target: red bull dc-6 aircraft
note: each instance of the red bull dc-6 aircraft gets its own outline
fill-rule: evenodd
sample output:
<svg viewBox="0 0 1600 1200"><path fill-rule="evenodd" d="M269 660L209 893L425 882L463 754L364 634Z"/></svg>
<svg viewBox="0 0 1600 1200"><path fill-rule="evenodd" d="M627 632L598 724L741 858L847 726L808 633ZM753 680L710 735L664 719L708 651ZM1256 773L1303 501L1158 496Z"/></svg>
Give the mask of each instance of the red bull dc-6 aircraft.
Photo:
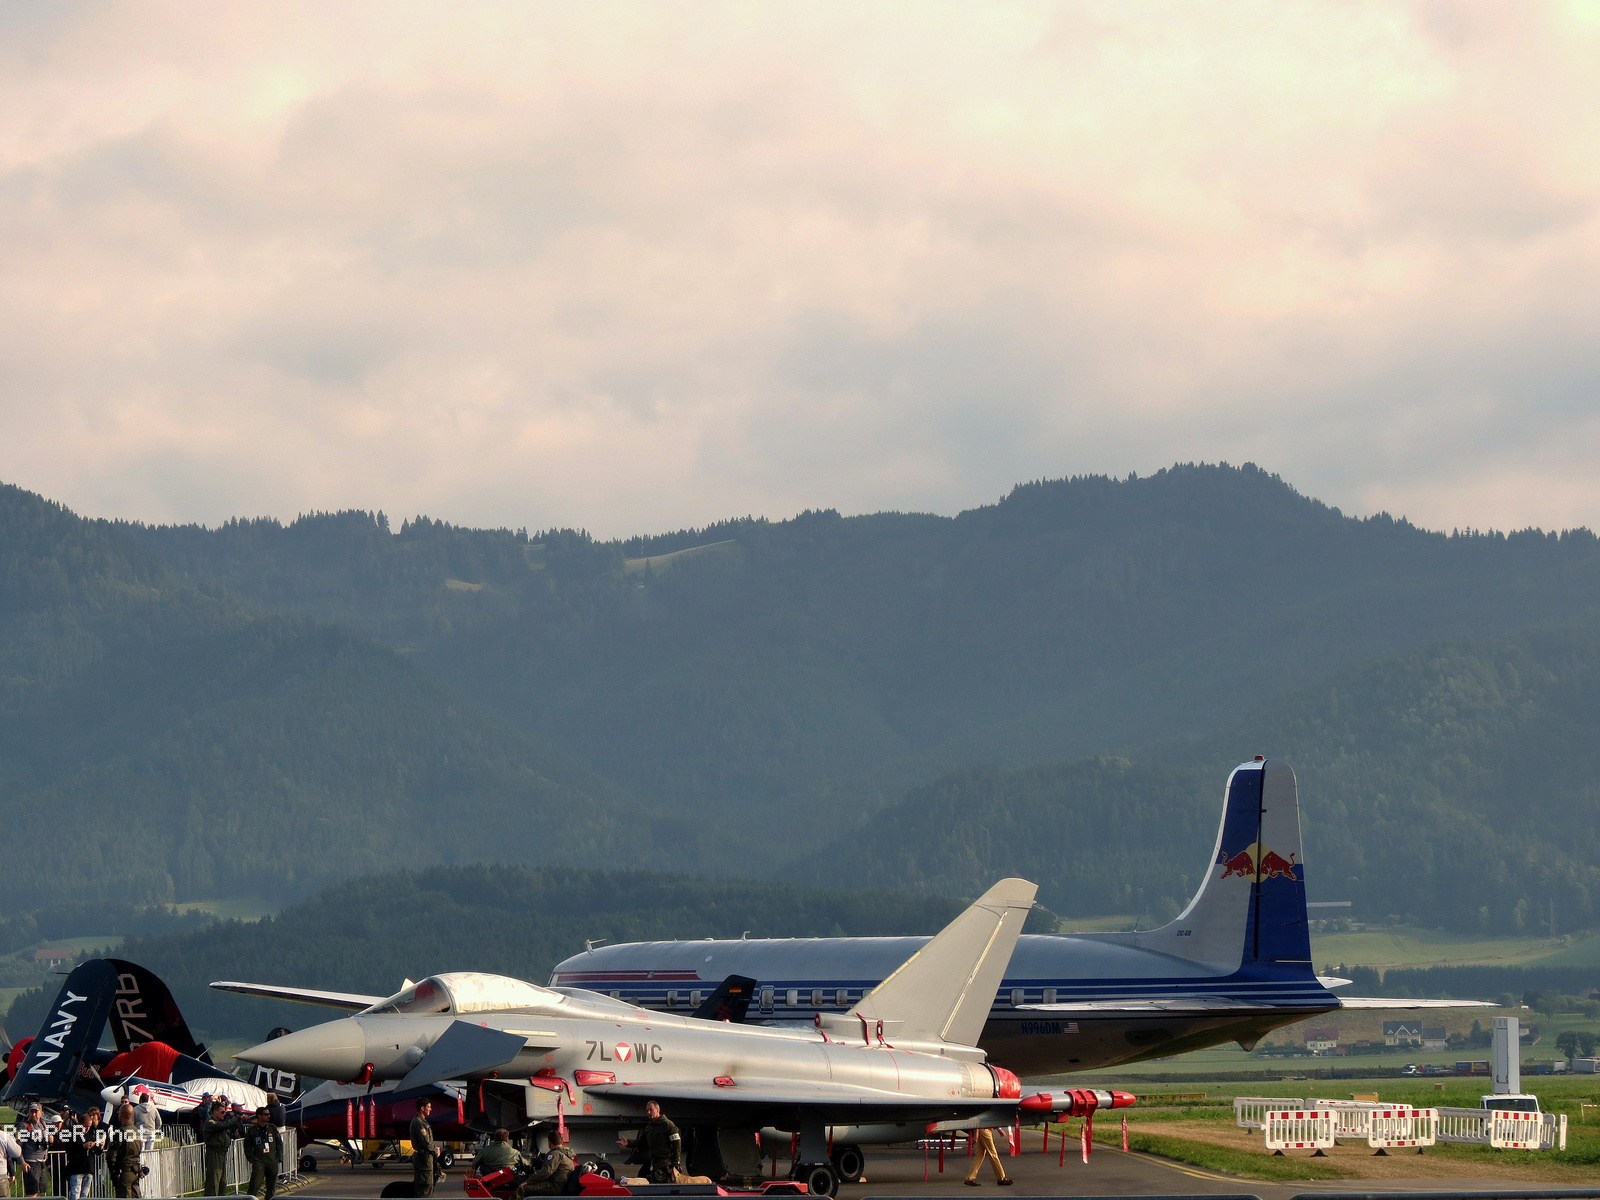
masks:
<svg viewBox="0 0 1600 1200"><path fill-rule="evenodd" d="M1338 997L1330 988L1348 981L1319 979L1311 961L1296 775L1286 763L1258 758L1237 767L1228 778L1221 826L1199 889L1185 910L1167 925L1146 932L1022 936L992 1000L979 1042L992 1061L1024 1076L1094 1070L1231 1042L1250 1048L1275 1028L1341 1008L1471 1007L1473 1002ZM731 972L754 978L756 999L746 1019L774 1023L808 1021L845 1011L926 941L917 937L844 938L634 943L595 948L559 963L550 982L602 991L648 1008L673 1011Z"/></svg>

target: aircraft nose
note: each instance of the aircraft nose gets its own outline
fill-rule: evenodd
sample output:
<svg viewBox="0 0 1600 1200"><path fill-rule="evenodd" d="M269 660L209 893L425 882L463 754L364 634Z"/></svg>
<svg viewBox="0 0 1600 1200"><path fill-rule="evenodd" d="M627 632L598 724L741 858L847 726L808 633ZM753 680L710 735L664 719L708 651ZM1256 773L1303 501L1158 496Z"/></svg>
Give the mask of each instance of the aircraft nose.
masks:
<svg viewBox="0 0 1600 1200"><path fill-rule="evenodd" d="M237 1059L297 1074L332 1080L351 1080L360 1075L367 1060L365 1031L356 1018L343 1018L291 1033L252 1047L235 1055Z"/></svg>

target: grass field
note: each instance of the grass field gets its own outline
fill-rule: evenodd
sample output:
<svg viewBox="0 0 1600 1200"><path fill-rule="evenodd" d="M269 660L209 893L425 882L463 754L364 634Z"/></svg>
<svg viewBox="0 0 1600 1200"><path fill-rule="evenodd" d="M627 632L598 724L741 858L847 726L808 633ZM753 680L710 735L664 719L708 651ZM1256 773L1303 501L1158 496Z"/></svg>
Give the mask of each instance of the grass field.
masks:
<svg viewBox="0 0 1600 1200"><path fill-rule="evenodd" d="M1320 968L1329 964L1365 965L1379 968L1476 965L1581 965L1600 961L1600 937L1584 934L1559 937L1517 937L1487 938L1398 925L1392 929L1312 935L1313 960ZM1575 959L1569 964L1556 964L1552 957L1583 953L1593 957Z"/></svg>

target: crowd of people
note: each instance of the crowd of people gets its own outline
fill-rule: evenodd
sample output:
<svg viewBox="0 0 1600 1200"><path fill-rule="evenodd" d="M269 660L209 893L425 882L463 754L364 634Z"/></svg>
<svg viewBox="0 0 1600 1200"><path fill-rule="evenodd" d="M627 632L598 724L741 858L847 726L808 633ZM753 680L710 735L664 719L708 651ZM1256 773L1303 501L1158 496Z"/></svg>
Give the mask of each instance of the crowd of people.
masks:
<svg viewBox="0 0 1600 1200"><path fill-rule="evenodd" d="M142 1156L155 1147L162 1130L162 1116L147 1088L142 1088L110 1109L110 1119L103 1123L99 1108L54 1115L35 1102L27 1107L12 1130L0 1130L0 1195L10 1195L14 1174L21 1173L24 1196L33 1197L59 1190L70 1200L84 1200L102 1159L116 1197L140 1197L141 1180L148 1173ZM256 1109L249 1124L227 1098L206 1093L185 1118L204 1149L205 1196L224 1195L225 1166L234 1140L242 1140L244 1156L252 1168L248 1192L262 1200L272 1200L282 1167L284 1109L276 1094L267 1093L267 1104ZM49 1166L51 1151L60 1152L60 1181L50 1179Z"/></svg>

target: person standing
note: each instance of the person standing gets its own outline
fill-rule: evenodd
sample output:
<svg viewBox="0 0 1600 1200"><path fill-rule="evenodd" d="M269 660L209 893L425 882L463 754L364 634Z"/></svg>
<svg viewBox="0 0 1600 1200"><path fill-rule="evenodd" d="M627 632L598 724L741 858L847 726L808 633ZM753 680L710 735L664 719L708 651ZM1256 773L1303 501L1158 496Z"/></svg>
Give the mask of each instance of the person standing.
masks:
<svg viewBox="0 0 1600 1200"><path fill-rule="evenodd" d="M148 1088L141 1086L136 1093L138 1098L134 1108L135 1124L140 1128L144 1151L153 1150L162 1126L161 1115Z"/></svg>
<svg viewBox="0 0 1600 1200"><path fill-rule="evenodd" d="M232 1113L227 1101L219 1098L213 1101L210 1115L204 1123L202 1134L204 1145L204 1189L207 1196L222 1196L228 1156L234 1139L242 1133L240 1118Z"/></svg>
<svg viewBox="0 0 1600 1200"><path fill-rule="evenodd" d="M21 1145L13 1134L7 1129L0 1127L0 1196L11 1196L13 1165L22 1163L22 1154Z"/></svg>
<svg viewBox="0 0 1600 1200"><path fill-rule="evenodd" d="M246 1128L244 1134L244 1154L252 1166L248 1190L251 1195L266 1200L271 1200L275 1192L282 1161L283 1149L278 1128L272 1123L269 1109L264 1106L257 1108L253 1123Z"/></svg>
<svg viewBox="0 0 1600 1200"><path fill-rule="evenodd" d="M67 1175L69 1200L83 1200L88 1194L94 1173L94 1159L105 1154L105 1131L100 1122L100 1109L88 1109L81 1119L66 1127L58 1138L64 1149L64 1169Z"/></svg>
<svg viewBox="0 0 1600 1200"><path fill-rule="evenodd" d="M204 1124L210 1113L213 1100L212 1094L204 1091L195 1107L185 1114L184 1118L193 1129L193 1141L197 1143L202 1140Z"/></svg>
<svg viewBox="0 0 1600 1200"><path fill-rule="evenodd" d="M425 1098L417 1102L415 1115L410 1124L409 1137L413 1150L412 1159L414 1171L413 1195L419 1197L430 1197L433 1192L437 1154L437 1146L428 1118L432 1108L431 1101Z"/></svg>
<svg viewBox="0 0 1600 1200"><path fill-rule="evenodd" d="M646 1105L647 1121L639 1136L631 1142L620 1139L617 1144L634 1151L628 1161L642 1165L649 1182L659 1184L674 1183L681 1159L681 1136L675 1124L664 1116L660 1104L650 1100Z"/></svg>
<svg viewBox="0 0 1600 1200"><path fill-rule="evenodd" d="M36 1103L29 1106L24 1122L16 1128L16 1137L21 1146L24 1178L24 1195L28 1197L39 1196L44 1183L52 1131L44 1118L42 1107Z"/></svg>
<svg viewBox="0 0 1600 1200"><path fill-rule="evenodd" d="M968 1186L981 1186L978 1179L983 1163L989 1161L999 1186L1013 1186L1013 1181L1007 1177L995 1147L992 1129L985 1127L977 1130L973 1136L975 1148L971 1168L964 1182Z"/></svg>
<svg viewBox="0 0 1600 1200"><path fill-rule="evenodd" d="M143 1143L140 1130L135 1121L134 1106L125 1099L116 1111L115 1126L109 1131L106 1161L115 1196L119 1198L136 1198L140 1196L140 1182L142 1175L141 1159Z"/></svg>
<svg viewBox="0 0 1600 1200"><path fill-rule="evenodd" d="M269 1091L265 1097L270 1123L281 1130L286 1124L286 1114L284 1105L277 1093Z"/></svg>

